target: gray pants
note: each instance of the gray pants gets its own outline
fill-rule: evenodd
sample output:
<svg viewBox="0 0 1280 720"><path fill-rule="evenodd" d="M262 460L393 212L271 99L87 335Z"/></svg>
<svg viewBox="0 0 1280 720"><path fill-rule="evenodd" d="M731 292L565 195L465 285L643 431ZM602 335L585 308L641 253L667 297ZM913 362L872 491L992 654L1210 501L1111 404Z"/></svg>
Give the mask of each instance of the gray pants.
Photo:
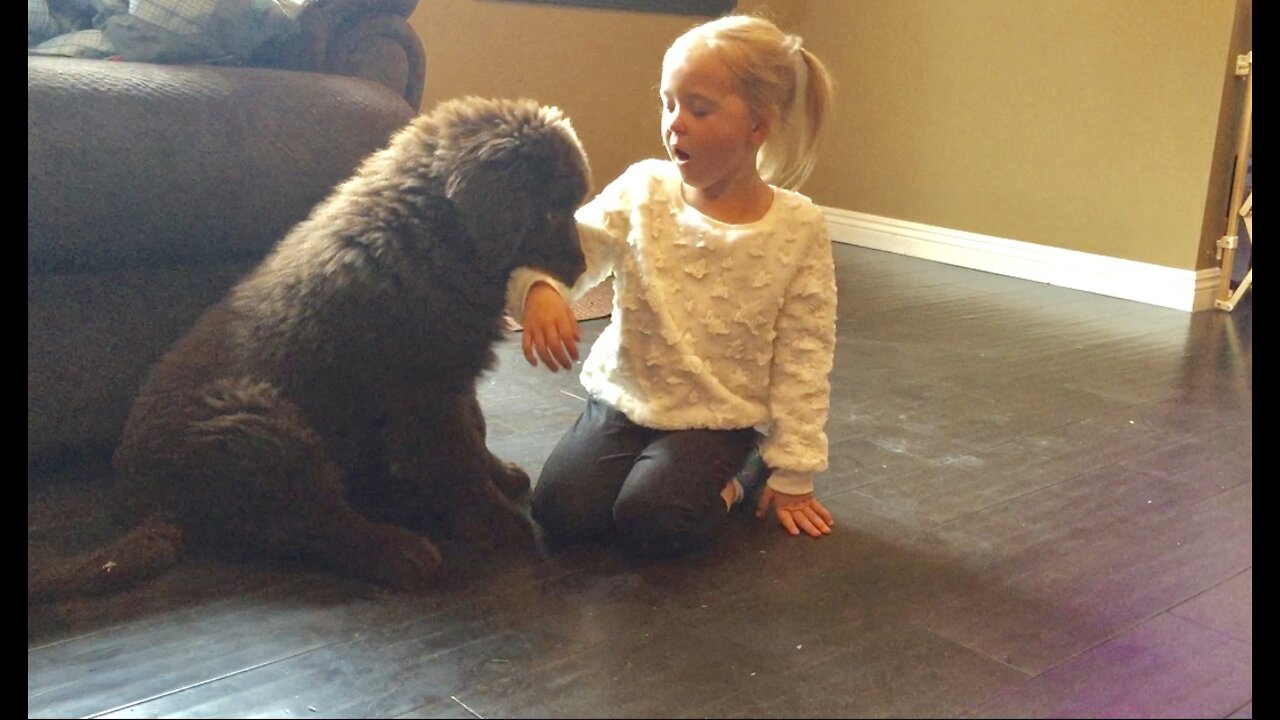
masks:
<svg viewBox="0 0 1280 720"><path fill-rule="evenodd" d="M693 430L663 431L639 426L611 406L593 399L549 456L532 493L531 512L549 541L568 542L616 537L626 549L645 557L666 557L693 551L708 545L723 527L728 515L721 494L726 483L743 465L759 436L753 428L730 430Z"/></svg>

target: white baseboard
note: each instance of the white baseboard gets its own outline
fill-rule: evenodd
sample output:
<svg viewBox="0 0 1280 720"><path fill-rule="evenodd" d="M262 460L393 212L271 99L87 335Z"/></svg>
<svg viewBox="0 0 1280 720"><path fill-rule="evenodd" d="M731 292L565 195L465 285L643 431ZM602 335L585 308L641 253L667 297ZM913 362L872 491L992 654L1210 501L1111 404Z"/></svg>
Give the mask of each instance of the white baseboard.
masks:
<svg viewBox="0 0 1280 720"><path fill-rule="evenodd" d="M1029 280L1186 311L1212 309L1221 269L1213 268L1197 271L1179 269L928 225L828 207L822 207L833 241Z"/></svg>

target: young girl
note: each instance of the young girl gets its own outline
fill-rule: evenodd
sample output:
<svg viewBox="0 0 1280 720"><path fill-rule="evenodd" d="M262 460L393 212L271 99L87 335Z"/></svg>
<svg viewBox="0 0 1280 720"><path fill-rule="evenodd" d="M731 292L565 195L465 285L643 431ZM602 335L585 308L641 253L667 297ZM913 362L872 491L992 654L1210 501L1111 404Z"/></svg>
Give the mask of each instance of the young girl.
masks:
<svg viewBox="0 0 1280 720"><path fill-rule="evenodd" d="M578 328L568 301L612 274L615 297L611 322L595 342L579 378L590 397L586 409L547 459L532 498L532 514L550 540L577 540L614 535L634 552L664 557L697 549L716 536L731 508L767 476L755 510L762 518L771 508L787 532L818 537L831 532L833 517L814 496L812 476L826 469L829 380L834 348L836 295L831 249L821 213L808 198L794 191L813 167L817 136L829 104L832 84L820 60L767 20L746 16L727 16L695 27L676 40L664 56L661 81L662 135L668 158L635 164L575 214L588 267L572 290L529 268L513 273L508 295L524 326L524 354L533 366L539 357L553 372L577 360ZM768 426L763 438L754 427Z"/></svg>

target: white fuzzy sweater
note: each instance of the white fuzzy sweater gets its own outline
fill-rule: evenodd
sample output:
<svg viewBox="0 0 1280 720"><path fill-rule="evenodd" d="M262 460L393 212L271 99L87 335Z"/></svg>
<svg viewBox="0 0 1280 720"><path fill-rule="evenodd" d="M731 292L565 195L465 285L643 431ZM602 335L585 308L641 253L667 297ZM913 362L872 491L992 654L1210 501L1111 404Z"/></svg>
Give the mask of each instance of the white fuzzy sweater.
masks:
<svg viewBox="0 0 1280 720"><path fill-rule="evenodd" d="M618 409L639 425L660 429L761 427L768 435L761 447L762 458L774 471L768 483L775 490L795 494L813 491L813 475L827 468L828 451L825 427L829 408L829 377L834 355L836 291L830 243L820 211L805 195L777 188L767 215L753 223L732 225L705 216L683 201L678 170L666 160L645 160L634 165L575 214L588 267L571 290L532 269L519 269L512 276L508 298L514 317L522 317L524 296L535 281L546 280L571 299L612 275L615 281L612 321L595 342L580 374L581 383L592 396Z"/></svg>

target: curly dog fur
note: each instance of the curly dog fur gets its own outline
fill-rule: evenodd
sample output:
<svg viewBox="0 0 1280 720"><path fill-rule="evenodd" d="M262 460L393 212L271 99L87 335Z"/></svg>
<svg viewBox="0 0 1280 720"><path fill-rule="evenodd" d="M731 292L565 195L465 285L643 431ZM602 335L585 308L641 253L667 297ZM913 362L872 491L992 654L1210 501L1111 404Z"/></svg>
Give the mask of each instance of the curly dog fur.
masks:
<svg viewBox="0 0 1280 720"><path fill-rule="evenodd" d="M163 548L184 542L279 558L311 557L334 569L401 589L428 589L443 563L431 533L491 544L533 544L533 528L511 500L528 491L528 475L494 456L485 445L485 424L476 396L476 379L496 360L491 347L500 336L506 281L516 266L537 266L571 283L584 267L573 215L591 183L585 154L567 119L558 110L527 101L465 99L447 102L402 130L285 237L259 266L201 319L150 372L128 418L115 460L118 486L144 529L133 534ZM88 572L126 577L132 570L116 562L88 565ZM67 587L31 589L28 596L55 595ZM139 574L158 572L154 563L139 563Z"/></svg>

